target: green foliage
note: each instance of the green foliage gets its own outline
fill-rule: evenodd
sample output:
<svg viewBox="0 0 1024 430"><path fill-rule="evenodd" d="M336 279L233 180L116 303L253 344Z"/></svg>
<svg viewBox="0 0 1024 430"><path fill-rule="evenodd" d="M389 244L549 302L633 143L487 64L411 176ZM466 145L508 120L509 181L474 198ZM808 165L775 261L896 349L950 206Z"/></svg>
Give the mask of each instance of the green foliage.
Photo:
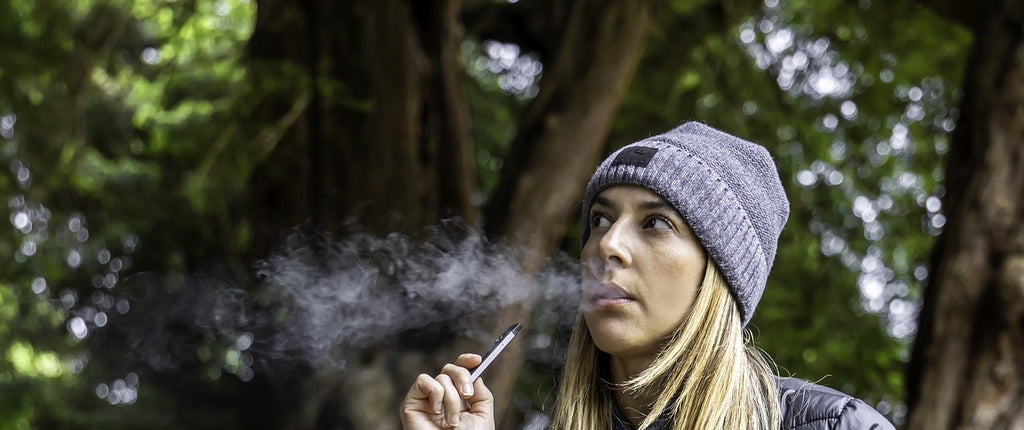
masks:
<svg viewBox="0 0 1024 430"><path fill-rule="evenodd" d="M167 298L183 290L181 277L210 261L241 258L257 228L239 209L255 165L265 161L283 132L310 103L309 77L301 66L246 63L242 53L254 26L255 5L252 1L84 0L53 2L0 1L0 159L11 169L0 180L11 228L0 231L0 325L0 429L128 427L173 427L158 405L183 400L124 370L130 352L103 337L131 320L130 297ZM933 237L941 230L942 162L952 129L970 34L911 2L768 0L763 8L749 2L673 1L662 4L643 60L618 115L610 139L613 147L655 133L687 119L699 119L770 147L776 158L793 207L768 288L752 327L783 372L829 384L869 399L898 421L904 389L902 373ZM462 45L466 95L472 113L479 187L474 203L483 204L496 183L519 117L542 82L542 60L514 45L468 39ZM192 346L195 363L180 377L223 392L249 370L237 337L203 332ZM553 364L536 362L519 383L526 402L540 410L553 379ZM324 98L356 110L372 110L373 102L350 97L345 83L319 78ZM289 104L279 122L261 123L251 120L261 101L284 98ZM126 282L127 274L149 271L171 274L161 282ZM569 237L565 252L573 253L577 240Z"/></svg>
<svg viewBox="0 0 1024 430"><path fill-rule="evenodd" d="M141 270L185 271L186 260L203 256L183 247L187 237L212 245L205 250L242 248L248 240L245 223L237 223L242 235L214 236L212 215L227 209L208 202L230 202L240 190L242 170L223 169L209 142L224 134L220 121L239 112L247 93L240 61L243 44L252 30L255 5L246 0L209 2L82 0L48 3L15 0L0 4L0 46L4 46L0 82L0 157L11 170L0 178L11 228L2 230L0 248L8 259L0 265L0 399L0 429L45 428L94 428L116 420L120 429L130 425L116 405L134 404L138 398L139 375L126 372L129 355L104 340L104 333L124 320L131 298L142 293L124 282L125 275ZM216 151L246 153L236 142L247 143L244 137L226 137ZM239 370L231 355L217 351L224 360L210 360L208 366ZM155 253L135 254L141 242Z"/></svg>

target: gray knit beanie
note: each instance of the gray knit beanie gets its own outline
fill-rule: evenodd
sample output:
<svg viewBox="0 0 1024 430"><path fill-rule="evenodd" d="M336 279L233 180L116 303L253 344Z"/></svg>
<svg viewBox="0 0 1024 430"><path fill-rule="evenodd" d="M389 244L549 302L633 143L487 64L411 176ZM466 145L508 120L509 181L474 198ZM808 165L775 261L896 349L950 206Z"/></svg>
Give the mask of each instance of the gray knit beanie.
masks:
<svg viewBox="0 0 1024 430"><path fill-rule="evenodd" d="M644 187L660 195L680 213L723 273L738 303L744 327L749 322L762 295L775 257L778 239L789 213L789 205L772 157L765 148L697 122L688 122L670 131L628 145L615 152L600 165L588 184L583 203L582 243L586 242L590 232L588 216L594 197L609 186L627 184Z"/></svg>

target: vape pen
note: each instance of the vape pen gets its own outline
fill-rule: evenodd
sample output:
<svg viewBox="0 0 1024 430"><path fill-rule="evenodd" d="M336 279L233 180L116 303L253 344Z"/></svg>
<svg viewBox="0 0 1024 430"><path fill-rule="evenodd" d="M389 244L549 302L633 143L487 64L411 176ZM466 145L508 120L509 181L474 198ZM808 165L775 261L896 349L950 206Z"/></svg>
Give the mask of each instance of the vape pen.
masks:
<svg viewBox="0 0 1024 430"><path fill-rule="evenodd" d="M475 381L494 360L508 345L515 337L522 327L520 323L515 323L505 331L502 335L498 337L488 350L483 354L481 364L474 368L470 369L471 376L471 380Z"/></svg>

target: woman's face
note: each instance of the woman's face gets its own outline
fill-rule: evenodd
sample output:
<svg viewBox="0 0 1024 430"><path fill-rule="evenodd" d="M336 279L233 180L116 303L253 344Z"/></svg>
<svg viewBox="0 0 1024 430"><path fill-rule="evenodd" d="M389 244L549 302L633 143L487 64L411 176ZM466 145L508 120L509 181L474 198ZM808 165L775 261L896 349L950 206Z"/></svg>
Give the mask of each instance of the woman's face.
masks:
<svg viewBox="0 0 1024 430"><path fill-rule="evenodd" d="M679 213L659 195L642 187L621 185L610 187L596 196L588 217L591 232L581 252L581 265L583 285L582 309L585 320L596 345L600 350L618 357L653 357L663 339L677 327L690 310L705 269L706 253Z"/></svg>

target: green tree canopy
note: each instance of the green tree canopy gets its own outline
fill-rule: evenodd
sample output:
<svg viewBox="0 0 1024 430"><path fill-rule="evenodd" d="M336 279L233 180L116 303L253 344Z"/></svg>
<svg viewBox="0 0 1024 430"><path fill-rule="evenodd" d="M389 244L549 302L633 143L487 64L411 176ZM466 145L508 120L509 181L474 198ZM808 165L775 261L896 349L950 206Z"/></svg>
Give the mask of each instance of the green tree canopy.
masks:
<svg viewBox="0 0 1024 430"><path fill-rule="evenodd" d="M327 23L327 16L398 18L405 10L420 18L432 6L346 7L311 1L326 15L319 20L302 15L304 8L270 1L90 0L51 2L12 0L0 4L0 152L8 171L0 177L9 223L0 244L0 388L0 428L207 428L269 425L251 405L278 412L275 424L345 426L308 410L305 395L332 384L355 387L360 381L315 378L326 369L260 352L265 337L288 330L253 323L252 314L270 314L265 321L284 321L309 309L282 304L287 300L265 288L297 280L263 276L258 263L317 243L309 239L281 240L310 219L334 234L327 244L382 243L412 251L393 254L372 245L356 249L377 265L391 257L451 252L451 244L426 245L405 235L382 236L354 227L352 211L317 220L312 211L293 221L291 201L322 191L282 185L306 180L316 167L293 161L321 145L361 146L333 140L348 123L308 123L310 112L372 112L384 105L363 92L369 84L339 78L357 38ZM971 33L913 2L768 0L758 6L726 1L654 1L642 56L603 141L606 151L694 118L767 146L775 156L793 208L766 293L753 324L758 345L773 356L781 372L829 384L867 399L899 424L905 418L904 373L935 236L943 230L944 162L955 125ZM587 61L592 52L556 56L574 11L566 2L466 1L446 16L458 41L456 84L464 98L445 102L465 106L472 149L470 207L480 210L503 195L502 175L516 175L518 127L535 117L558 123L537 105L558 61ZM512 408L521 422L540 422L560 361L566 308L537 305ZM258 12L265 29L312 22L323 35L319 49L302 46L303 39L255 40ZM579 251L575 216L566 219L559 252L570 260ZM271 46L295 57L265 55ZM548 110L569 102L545 99ZM381 59L405 53L377 51ZM385 31L368 24L359 31Z"/></svg>

